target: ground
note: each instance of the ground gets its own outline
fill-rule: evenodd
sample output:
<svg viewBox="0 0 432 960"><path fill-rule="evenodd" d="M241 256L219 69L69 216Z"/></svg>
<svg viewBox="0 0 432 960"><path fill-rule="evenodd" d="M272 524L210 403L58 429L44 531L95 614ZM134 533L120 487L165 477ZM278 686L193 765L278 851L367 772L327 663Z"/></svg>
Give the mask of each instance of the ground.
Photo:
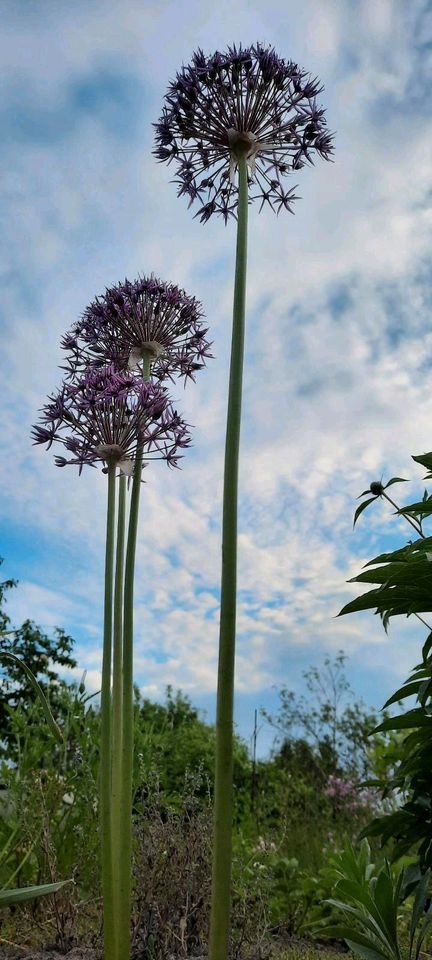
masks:
<svg viewBox="0 0 432 960"><path fill-rule="evenodd" d="M91 948L74 948L66 954L55 951L40 951L34 952L31 948L25 947L7 946L0 945L0 960L102 960L101 951ZM309 941L296 941L289 949L285 948L283 952L275 952L266 960L340 960L340 949L334 948L329 949L320 944L313 948ZM247 957L247 960L262 960L262 955ZM184 957L170 958L166 960L188 960ZM197 957L190 960L206 960L201 957Z"/></svg>

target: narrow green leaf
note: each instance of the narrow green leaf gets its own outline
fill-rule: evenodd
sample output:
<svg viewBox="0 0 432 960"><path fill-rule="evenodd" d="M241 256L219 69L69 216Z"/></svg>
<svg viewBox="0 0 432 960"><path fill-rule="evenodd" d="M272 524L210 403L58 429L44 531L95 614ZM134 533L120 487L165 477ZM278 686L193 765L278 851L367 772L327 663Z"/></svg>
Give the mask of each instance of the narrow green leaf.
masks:
<svg viewBox="0 0 432 960"><path fill-rule="evenodd" d="M361 906L354 906L348 903L344 900L337 900L333 898L326 899L326 903L337 908L343 913L352 915L355 920L363 929L377 939L383 948L390 948L390 944L384 924L375 904L365 888L367 896L364 900L359 898L356 902ZM336 890L344 893L339 881L336 885Z"/></svg>
<svg viewBox="0 0 432 960"><path fill-rule="evenodd" d="M389 706L394 703L399 702L409 696L416 694L422 684L422 680L418 680L406 684L400 688L387 700L383 706L383 710Z"/></svg>
<svg viewBox="0 0 432 960"><path fill-rule="evenodd" d="M429 655L432 649L432 631L428 636L423 646L422 650L422 654L423 662L426 662Z"/></svg>
<svg viewBox="0 0 432 960"><path fill-rule="evenodd" d="M432 913L429 912L427 915L421 928L417 940L415 954L415 960L418 960L423 943L423 942L432 922Z"/></svg>
<svg viewBox="0 0 432 960"><path fill-rule="evenodd" d="M20 829L20 825L17 824L9 836L5 843L0 852L0 866L6 861L10 853L11 848L14 841Z"/></svg>
<svg viewBox="0 0 432 960"><path fill-rule="evenodd" d="M25 673L28 678L40 701L49 727L54 736L58 742L63 743L64 739L61 731L53 717L47 700L43 691L32 672L25 662L10 652L0 651L0 659L5 659L10 661L21 668Z"/></svg>
<svg viewBox="0 0 432 960"><path fill-rule="evenodd" d="M414 941L416 928L422 916L423 916L430 876L429 871L422 876L416 887L414 901L411 918L410 931L410 953L412 952L412 948Z"/></svg>
<svg viewBox="0 0 432 960"><path fill-rule="evenodd" d="M432 727L432 718L419 709L414 709L401 716L397 716L388 718L371 731L372 734L389 730L400 729L410 729L418 727Z"/></svg>
<svg viewBox="0 0 432 960"><path fill-rule="evenodd" d="M367 952L360 954L370 960L389 960L389 955L385 952L380 950L373 940L364 935L349 926L335 924L319 928L318 933L326 937L345 940L349 942L350 948L357 951L361 947Z"/></svg>
<svg viewBox="0 0 432 960"><path fill-rule="evenodd" d="M432 693L432 681L430 677L422 681L417 696L418 701L420 702L423 707L425 707L427 701L430 697Z"/></svg>
<svg viewBox="0 0 432 960"><path fill-rule="evenodd" d="M48 895L56 892L66 884L73 881L67 880L48 884L36 886L32 886L10 890L0 891L0 907L5 907L17 903L30 900L42 896Z"/></svg>
<svg viewBox="0 0 432 960"><path fill-rule="evenodd" d="M365 960L376 960L381 957L386 955L381 954L375 947L370 948L362 944L360 944L359 939L360 935L357 935L357 940L355 941L351 939L346 940L347 945L351 951L361 957Z"/></svg>
<svg viewBox="0 0 432 960"><path fill-rule="evenodd" d="M397 912L398 897L397 892L400 885L400 878L398 878L398 884L394 885L393 880L389 872L387 863L380 871L376 880L374 891L374 900L380 916L383 927L389 940L393 947L396 954L398 953Z"/></svg>
<svg viewBox="0 0 432 960"><path fill-rule="evenodd" d="M385 484L384 489L395 483L404 482L410 482L404 478L396 477L394 477L387 482L387 484Z"/></svg>
<svg viewBox="0 0 432 960"><path fill-rule="evenodd" d="M378 498L374 496L367 500L362 503L356 510L354 515L353 526L354 528L358 519L361 514L371 503Z"/></svg>

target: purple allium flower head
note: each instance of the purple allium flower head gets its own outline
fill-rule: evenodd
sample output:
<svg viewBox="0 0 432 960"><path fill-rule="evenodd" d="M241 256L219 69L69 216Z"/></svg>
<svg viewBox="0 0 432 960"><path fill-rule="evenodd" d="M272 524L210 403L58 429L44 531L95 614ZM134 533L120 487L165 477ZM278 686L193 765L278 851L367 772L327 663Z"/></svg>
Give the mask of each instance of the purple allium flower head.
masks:
<svg viewBox="0 0 432 960"><path fill-rule="evenodd" d="M156 156L160 161L175 162L178 195L187 195L190 205L196 200L202 204L196 215L205 223L215 211L226 219L236 213L238 190L235 178L235 171L239 154L246 154L251 179L256 187L251 199L261 199L260 211L266 202L277 214L283 208L291 211L295 188L285 190L282 180L285 176L313 161L313 153L329 160L333 150L332 137L326 127L325 113L315 100L324 87L296 64L279 58L273 48L257 44L246 48L231 46L226 53L217 52L207 58L200 49L193 55L191 64L181 69L168 89L162 114L156 126Z"/></svg>
<svg viewBox="0 0 432 960"><path fill-rule="evenodd" d="M207 329L201 325L202 312L201 304L178 287L151 276L138 278L134 283L127 280L107 289L103 295L96 298L86 309L82 317L62 340L62 347L70 353L69 363L72 373L82 365L101 366L112 363L119 369L138 369L144 355L152 360L152 376L158 380L174 379L174 375L194 379L194 373L205 365L205 359L210 356L210 344L206 339Z"/></svg>
<svg viewBox="0 0 432 960"><path fill-rule="evenodd" d="M64 384L57 394L50 396L42 410L41 423L34 427L32 433L35 444L46 443L48 450L54 441L62 444L71 457L56 456L56 465L78 464L81 472L83 465L95 466L97 462L114 463L128 476L133 472L133 462L138 447L142 445L144 462L151 459L165 459L169 465L178 466L179 450L188 447L191 440L187 425L172 407L165 388L158 383L142 380L131 373L119 372L113 366L102 368L88 368L78 380Z"/></svg>

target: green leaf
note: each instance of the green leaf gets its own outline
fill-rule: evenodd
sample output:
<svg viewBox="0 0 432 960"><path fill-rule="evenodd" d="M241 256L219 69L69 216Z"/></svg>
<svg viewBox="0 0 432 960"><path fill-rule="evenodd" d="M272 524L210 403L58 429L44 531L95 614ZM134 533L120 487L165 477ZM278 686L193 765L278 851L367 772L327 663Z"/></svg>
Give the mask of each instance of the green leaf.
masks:
<svg viewBox="0 0 432 960"><path fill-rule="evenodd" d="M361 504L356 510L354 516L353 527L354 527L359 517L364 510L374 501L378 499L375 495Z"/></svg>
<svg viewBox="0 0 432 960"><path fill-rule="evenodd" d="M0 891L0 908L36 898L42 896L48 895L56 892L66 884L73 881L67 880L48 884L36 886L32 886L10 890Z"/></svg>
<svg viewBox="0 0 432 960"><path fill-rule="evenodd" d="M360 943L360 935L357 933L357 940L347 939L346 941L347 945L351 951L366 960L375 960L375 959L385 955L381 954L375 947L370 948Z"/></svg>
<svg viewBox="0 0 432 960"><path fill-rule="evenodd" d="M339 925L335 924L319 928L316 932L323 936L338 939L346 940L352 950L357 952L368 960L389 960L389 955L385 952L380 950L371 938L365 936L350 926Z"/></svg>
<svg viewBox="0 0 432 960"><path fill-rule="evenodd" d="M427 470L432 471L432 453L428 453L420 456L412 456L413 460L426 468Z"/></svg>
<svg viewBox="0 0 432 960"><path fill-rule="evenodd" d="M421 686L423 681L421 680L416 680L411 683L407 683L396 691L385 703L382 709L385 709L392 704L400 701L408 697L417 693Z"/></svg>
<svg viewBox="0 0 432 960"><path fill-rule="evenodd" d="M52 715L48 702L43 691L31 670L25 662L10 652L0 651L0 659L5 659L10 661L21 668L25 673L29 680L42 705L49 728L58 742L63 743L64 741L63 735Z"/></svg>
<svg viewBox="0 0 432 960"><path fill-rule="evenodd" d="M377 878L374 890L374 900L380 916L383 927L396 954L398 950L397 918L398 890L400 883L400 877L395 885L389 871L387 863L380 871Z"/></svg>
<svg viewBox="0 0 432 960"><path fill-rule="evenodd" d="M371 731L371 735L383 731L399 729L410 729L418 727L432 727L432 717L426 715L422 709L414 709L402 715L388 718Z"/></svg>
<svg viewBox="0 0 432 960"><path fill-rule="evenodd" d="M396 511L398 515L406 514L413 516L426 516L432 514L432 497L428 496L427 500L424 500L403 506Z"/></svg>
<svg viewBox="0 0 432 960"><path fill-rule="evenodd" d="M377 563L383 563L400 560L408 562L411 558L411 557L428 551L432 551L432 537L423 537L408 544L404 547L389 553L382 554L369 561L365 566L367 567Z"/></svg>
<svg viewBox="0 0 432 960"><path fill-rule="evenodd" d="M5 843L0 851L0 866L7 860L11 850L12 845L20 829L20 824L18 823L13 829Z"/></svg>
<svg viewBox="0 0 432 960"><path fill-rule="evenodd" d="M428 636L423 646L422 651L422 655L423 661L424 663L427 659L432 649L432 631Z"/></svg>
<svg viewBox="0 0 432 960"><path fill-rule="evenodd" d="M386 585L397 584L408 584L419 585L421 581L427 581L429 591L432 587L432 566L430 562L423 559L414 558L409 562L395 562L375 568L369 568L349 580L348 582L356 582L381 583Z"/></svg>
<svg viewBox="0 0 432 960"><path fill-rule="evenodd" d="M333 898L326 899L326 903L338 909L343 913L352 915L358 924L362 927L364 931L368 932L381 943L384 948L390 948L390 943L382 919L366 888L364 888L365 898L356 900L361 906L357 907L350 904L345 901L337 900ZM344 894L345 892L341 885L343 881L339 881L336 885L336 890Z"/></svg>
<svg viewBox="0 0 432 960"><path fill-rule="evenodd" d="M428 913L420 930L417 940L415 954L415 960L418 960L423 942L430 926L432 922L432 913Z"/></svg>
<svg viewBox="0 0 432 960"><path fill-rule="evenodd" d="M395 483L402 482L410 482L404 478L397 477L393 477L395 478L390 479L386 485L385 483L384 489Z"/></svg>
<svg viewBox="0 0 432 960"><path fill-rule="evenodd" d="M410 929L410 953L412 952L412 948L414 941L416 929L419 922L423 915L430 876L429 872L427 872L420 879L416 887L414 901L412 911Z"/></svg>
<svg viewBox="0 0 432 960"><path fill-rule="evenodd" d="M430 697L432 693L432 681L430 677L422 681L418 693L417 698L423 707L425 707L427 701Z"/></svg>

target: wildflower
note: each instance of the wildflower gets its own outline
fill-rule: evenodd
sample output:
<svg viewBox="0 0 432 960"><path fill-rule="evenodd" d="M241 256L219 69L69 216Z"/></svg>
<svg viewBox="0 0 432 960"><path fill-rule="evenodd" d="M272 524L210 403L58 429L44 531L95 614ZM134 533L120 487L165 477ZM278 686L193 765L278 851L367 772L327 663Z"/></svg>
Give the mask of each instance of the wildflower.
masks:
<svg viewBox="0 0 432 960"><path fill-rule="evenodd" d="M81 472L84 464L94 466L99 462L116 464L125 475L132 475L137 448L144 447L144 460L161 457L176 467L179 457L178 450L188 446L190 441L187 425L171 406L166 390L159 384L138 378L130 372L118 372L112 366L99 369L88 368L79 380L64 384L61 390L49 398L42 411L41 424L34 426L32 434L35 444L46 443L49 450L53 442L59 442L72 456L68 459L62 456L55 457L56 465L78 464Z"/></svg>
<svg viewBox="0 0 432 960"><path fill-rule="evenodd" d="M260 211L266 203L278 214L282 208L292 212L295 187L286 190L284 178L313 160L313 153L329 160L332 152L332 135L328 133L323 109L317 105L316 98L323 88L294 63L281 60L272 47L256 46L235 48L207 57L198 49L189 66L183 67L169 87L160 119L156 125L156 156L161 162L174 163L179 196L188 196L190 205L197 200L201 205L196 215L205 223L214 213L220 213L226 222L231 215L237 218L237 239L222 511L222 561L217 706L212 894L209 941L209 960L225 960L229 950L230 887L232 852L233 794L233 706L236 629L238 477L245 322L248 206L250 200L261 200Z"/></svg>
<svg viewBox="0 0 432 960"><path fill-rule="evenodd" d="M173 379L173 374L193 379L196 371L204 367L206 358L211 356L209 351L210 345L206 338L207 329L201 324L202 313L201 304L175 285L150 276L138 278L134 283L127 280L107 289L103 295L96 298L85 310L82 317L62 340L62 348L70 352L69 369L72 373L84 365L99 366L113 364L119 369L139 369L144 359L151 360L153 377L160 380Z"/></svg>
<svg viewBox="0 0 432 960"><path fill-rule="evenodd" d="M284 190L283 178L313 161L313 153L329 160L332 152L332 135L326 130L325 110L317 105L316 98L324 87L295 63L278 57L273 48L258 44L246 48L230 46L226 53L216 52L207 58L201 50L193 54L192 63L178 72L165 97L165 105L156 127L156 156L159 161L175 164L178 195L189 197L189 206L197 200L202 204L196 215L205 223L215 212L221 214L226 222L229 216L236 215L238 188L235 177L239 156L246 156L250 181L254 183L255 192L249 199L261 199L261 208L267 203L277 214L283 208L291 211L295 188Z"/></svg>

